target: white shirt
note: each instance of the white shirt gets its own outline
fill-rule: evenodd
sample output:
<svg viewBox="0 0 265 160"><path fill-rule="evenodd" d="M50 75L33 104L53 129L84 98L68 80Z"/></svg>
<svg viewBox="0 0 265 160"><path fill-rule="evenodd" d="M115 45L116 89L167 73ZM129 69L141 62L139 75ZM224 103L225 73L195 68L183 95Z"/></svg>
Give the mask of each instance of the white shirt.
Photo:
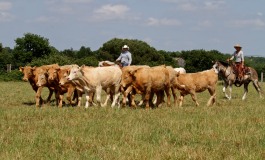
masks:
<svg viewBox="0 0 265 160"><path fill-rule="evenodd" d="M244 56L243 51L239 51L238 53L235 51L230 59L231 60L233 60L235 57L235 62L240 62L244 61Z"/></svg>

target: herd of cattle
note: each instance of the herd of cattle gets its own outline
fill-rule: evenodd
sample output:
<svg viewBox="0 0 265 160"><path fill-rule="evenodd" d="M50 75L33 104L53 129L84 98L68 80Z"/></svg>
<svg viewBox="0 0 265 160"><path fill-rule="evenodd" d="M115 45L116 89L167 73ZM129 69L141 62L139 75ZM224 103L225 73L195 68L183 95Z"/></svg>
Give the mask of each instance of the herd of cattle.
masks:
<svg viewBox="0 0 265 160"><path fill-rule="evenodd" d="M128 66L121 68L117 65L103 66L94 67L88 66L69 65L61 66L57 64L51 64L38 67L24 66L26 67L20 67L20 71L24 74L23 80L28 81L36 93L35 98L37 107L50 102L53 91L55 94L56 105L62 108L64 95L66 93L69 104L81 106L82 95L85 94L86 102L85 106L86 108L92 105L106 106L109 101L112 102L111 107L118 106L125 106L128 104L132 107L136 107L135 98L136 93L142 95L142 104L144 103L147 109L154 106L153 101L157 107L164 102L164 97L166 94L167 106L171 106L171 94L173 98L175 107L176 105L182 106L184 96L190 94L197 107L199 104L196 97L196 92L201 92L207 89L211 95L207 105L213 105L216 100L216 89L218 78L218 73L214 68L200 72L194 73L186 73L185 68L174 68L164 65L152 67L143 65ZM49 90L49 95L46 101L42 99L41 94L43 87L47 87ZM106 99L102 104L101 97L103 89L106 93ZM177 91L179 91L179 97L177 100ZM94 101L94 96L96 96L96 101Z"/></svg>

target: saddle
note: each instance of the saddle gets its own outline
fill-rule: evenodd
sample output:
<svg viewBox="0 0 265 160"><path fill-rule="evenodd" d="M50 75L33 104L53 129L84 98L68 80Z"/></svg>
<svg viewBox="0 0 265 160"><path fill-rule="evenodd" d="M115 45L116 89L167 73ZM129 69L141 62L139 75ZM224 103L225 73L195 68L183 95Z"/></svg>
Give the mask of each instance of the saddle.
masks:
<svg viewBox="0 0 265 160"><path fill-rule="evenodd" d="M240 66L242 65L234 64L232 65L233 71L233 72L236 76L237 80L241 81L243 79L244 75L249 75L250 74L250 70L249 67L246 66L242 67Z"/></svg>

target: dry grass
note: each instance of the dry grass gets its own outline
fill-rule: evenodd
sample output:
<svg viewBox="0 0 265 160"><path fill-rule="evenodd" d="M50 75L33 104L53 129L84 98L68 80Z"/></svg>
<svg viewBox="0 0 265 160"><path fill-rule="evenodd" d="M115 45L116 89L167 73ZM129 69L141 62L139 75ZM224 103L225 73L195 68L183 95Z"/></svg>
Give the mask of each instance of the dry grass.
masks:
<svg viewBox="0 0 265 160"><path fill-rule="evenodd" d="M36 109L34 103L34 93L27 82L0 82L0 127L1 131L0 142L0 159L118 159L201 159L265 159L265 118L264 99L259 99L258 95L251 84L249 87L249 93L246 101L242 101L243 89L234 87L233 94L233 98L230 102L224 98L221 91L221 86L218 86L217 104L211 108L205 106L209 97L209 93L205 92L198 95L200 106L196 108L189 95L185 97L183 108L169 108L165 106L148 111L141 108L134 110L129 108L119 109L92 107L86 110L82 107L65 107L62 109L56 108L53 102L50 106ZM47 92L42 96L46 97ZM261 85L265 88L264 84Z"/></svg>

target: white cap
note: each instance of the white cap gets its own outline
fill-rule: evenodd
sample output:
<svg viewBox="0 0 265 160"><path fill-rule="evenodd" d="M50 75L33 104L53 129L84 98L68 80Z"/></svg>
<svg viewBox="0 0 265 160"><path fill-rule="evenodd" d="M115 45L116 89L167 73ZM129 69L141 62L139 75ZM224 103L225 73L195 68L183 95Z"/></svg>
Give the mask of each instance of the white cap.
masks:
<svg viewBox="0 0 265 160"><path fill-rule="evenodd" d="M130 48L126 45L125 44L122 48L122 49L127 48L128 49Z"/></svg>

